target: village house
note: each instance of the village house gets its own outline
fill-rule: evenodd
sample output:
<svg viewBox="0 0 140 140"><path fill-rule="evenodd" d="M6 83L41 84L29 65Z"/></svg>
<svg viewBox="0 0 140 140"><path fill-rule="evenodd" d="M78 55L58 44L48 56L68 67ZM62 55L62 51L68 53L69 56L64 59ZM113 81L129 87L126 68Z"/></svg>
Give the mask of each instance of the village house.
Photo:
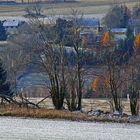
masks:
<svg viewBox="0 0 140 140"><path fill-rule="evenodd" d="M100 44L101 46L101 42L103 34L103 29L100 24L100 20L96 18L84 18L80 20L79 19L79 24L82 31L80 32L80 36L82 40L83 44L86 43L88 48L88 49L92 49L93 51L93 48L96 53L96 49L99 48Z"/></svg>
<svg viewBox="0 0 140 140"><path fill-rule="evenodd" d="M35 3L40 2L38 3L43 2L41 3L46 2L67 2L76 1L74 0L0 0L0 3L4 3L11 4L20 3L18 4L23 3Z"/></svg>
<svg viewBox="0 0 140 140"><path fill-rule="evenodd" d="M127 33L128 29L126 28L112 28L110 31L111 36L113 37L115 41L124 40L127 38Z"/></svg>
<svg viewBox="0 0 140 140"><path fill-rule="evenodd" d="M24 21L16 20L8 20L10 21L5 20L4 22L3 20L3 26L7 32L7 33L14 34L15 34L18 28L22 26L25 22Z"/></svg>
<svg viewBox="0 0 140 140"><path fill-rule="evenodd" d="M87 31L91 32L91 31L96 33L97 35L99 33L100 29L100 23L99 19L95 18L83 18L78 21L78 22L80 26L80 28L83 30L81 31L89 32Z"/></svg>
<svg viewBox="0 0 140 140"><path fill-rule="evenodd" d="M101 35L101 28L99 19L93 18L84 18L80 20L79 23L80 27L82 31L80 33L80 37L82 38L83 42L86 42L88 46L93 47L94 45L94 47L98 45L96 44L99 44L101 36L100 33Z"/></svg>

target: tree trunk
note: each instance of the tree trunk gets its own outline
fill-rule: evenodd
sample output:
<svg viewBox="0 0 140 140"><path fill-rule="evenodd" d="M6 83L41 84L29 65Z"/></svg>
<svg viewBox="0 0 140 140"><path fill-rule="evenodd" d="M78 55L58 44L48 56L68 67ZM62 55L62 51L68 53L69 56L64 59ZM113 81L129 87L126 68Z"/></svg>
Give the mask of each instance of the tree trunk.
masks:
<svg viewBox="0 0 140 140"><path fill-rule="evenodd" d="M77 107L77 110L81 110L81 107L83 107L81 106L82 101L81 101L82 100L82 80L81 80L81 66L80 66L80 63L79 60L78 60L78 66L77 66L77 74L78 74L78 107ZM79 57L79 56L78 56ZM79 59L79 58L78 59Z"/></svg>

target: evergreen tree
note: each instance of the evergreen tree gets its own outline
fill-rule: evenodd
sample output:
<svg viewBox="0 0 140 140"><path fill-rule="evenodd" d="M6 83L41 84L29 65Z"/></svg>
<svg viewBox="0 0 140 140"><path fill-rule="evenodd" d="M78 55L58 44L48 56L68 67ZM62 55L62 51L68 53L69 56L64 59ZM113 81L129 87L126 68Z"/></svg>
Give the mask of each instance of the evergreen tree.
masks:
<svg viewBox="0 0 140 140"><path fill-rule="evenodd" d="M2 22L0 20L0 41L5 41L7 38L6 30L5 29Z"/></svg>
<svg viewBox="0 0 140 140"><path fill-rule="evenodd" d="M9 99L13 96L13 92L11 92L10 84L11 83L7 82L7 73L3 67L3 65L0 59L0 97L5 100L9 102L11 101Z"/></svg>
<svg viewBox="0 0 140 140"><path fill-rule="evenodd" d="M125 6L121 5L122 6L118 5L116 5L112 7L106 15L104 19L104 21L107 27L110 28L126 28L128 25L130 17L131 16L130 11L127 7L128 6L123 5Z"/></svg>

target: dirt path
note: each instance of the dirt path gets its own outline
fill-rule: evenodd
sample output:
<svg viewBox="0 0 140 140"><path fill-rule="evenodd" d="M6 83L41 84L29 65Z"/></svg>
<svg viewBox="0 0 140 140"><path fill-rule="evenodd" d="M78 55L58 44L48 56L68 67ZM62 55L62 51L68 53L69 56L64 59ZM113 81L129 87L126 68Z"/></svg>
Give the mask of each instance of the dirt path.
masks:
<svg viewBox="0 0 140 140"><path fill-rule="evenodd" d="M0 117L0 140L140 140L140 125L120 124L114 124L108 123L104 124L100 123L89 123L81 122L83 123L78 122L60 121L47 120L35 119L12 118L10 118Z"/></svg>

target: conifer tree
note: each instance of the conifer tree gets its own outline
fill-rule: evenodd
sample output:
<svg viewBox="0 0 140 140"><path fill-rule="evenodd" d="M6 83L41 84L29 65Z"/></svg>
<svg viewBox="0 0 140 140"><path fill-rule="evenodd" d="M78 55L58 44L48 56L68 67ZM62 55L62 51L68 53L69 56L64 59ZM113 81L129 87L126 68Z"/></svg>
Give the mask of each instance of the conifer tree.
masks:
<svg viewBox="0 0 140 140"><path fill-rule="evenodd" d="M0 20L0 41L5 41L7 38L6 30L5 29L2 22Z"/></svg>
<svg viewBox="0 0 140 140"><path fill-rule="evenodd" d="M10 98L12 98L13 94L12 90L11 92L10 84L11 83L7 82L7 73L3 66L1 59L0 61L0 96L2 100L4 99L5 100L9 102L10 102Z"/></svg>

